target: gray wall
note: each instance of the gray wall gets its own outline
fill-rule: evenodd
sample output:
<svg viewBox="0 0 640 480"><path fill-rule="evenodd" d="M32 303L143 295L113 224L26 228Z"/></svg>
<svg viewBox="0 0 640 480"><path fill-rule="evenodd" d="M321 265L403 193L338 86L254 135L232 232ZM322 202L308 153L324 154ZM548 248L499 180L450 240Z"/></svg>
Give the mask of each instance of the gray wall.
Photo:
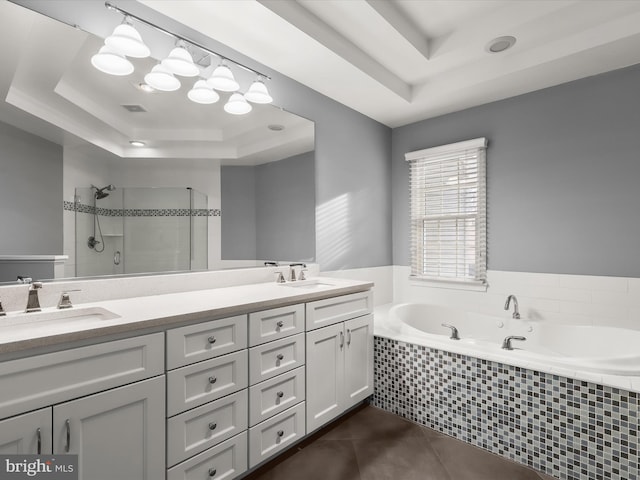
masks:
<svg viewBox="0 0 640 480"><path fill-rule="evenodd" d="M62 254L63 250L63 183L62 166L63 162L62 147L0 121L0 230L0 255L33 254ZM24 188L32 184L35 188Z"/></svg>
<svg viewBox="0 0 640 480"><path fill-rule="evenodd" d="M314 170L314 152L309 152L286 159L256 166L256 250L258 259L313 261L315 257L315 193Z"/></svg>
<svg viewBox="0 0 640 480"><path fill-rule="evenodd" d="M273 70L268 68L209 38L182 25L135 1L121 0L118 6L167 29L201 44L233 60L241 62L271 76L268 86L276 105L315 122L315 153L316 205L321 214L316 217L316 260L324 270L390 265L392 257L391 234L391 169L389 160L391 149L391 129ZM77 24L87 31L103 36L110 35L112 27L101 20L107 13L102 0L55 2L39 0L17 0L17 3L25 5L71 24Z"/></svg>
<svg viewBox="0 0 640 480"><path fill-rule="evenodd" d="M251 260L258 259L256 247L256 181L255 177L256 171L255 167L235 166L221 166L221 259L226 260Z"/></svg>
<svg viewBox="0 0 640 480"><path fill-rule="evenodd" d="M408 167L404 159L405 152L482 136L490 140L487 152L488 198L488 268L495 270L623 276L640 277L640 257L638 251L640 233L640 67L635 66L394 129L392 136L393 258L394 264L408 265Z"/></svg>

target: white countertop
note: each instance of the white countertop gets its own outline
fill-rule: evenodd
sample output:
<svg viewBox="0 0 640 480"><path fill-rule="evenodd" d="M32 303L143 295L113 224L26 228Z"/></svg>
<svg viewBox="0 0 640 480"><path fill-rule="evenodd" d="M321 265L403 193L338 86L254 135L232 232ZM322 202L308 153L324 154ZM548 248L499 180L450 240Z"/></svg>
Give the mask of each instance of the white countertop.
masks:
<svg viewBox="0 0 640 480"><path fill-rule="evenodd" d="M28 354L28 350L82 340L93 339L100 341L100 337L131 332L132 337L136 332L154 328L173 327L192 322L225 317L348 294L368 290L374 285L370 282L318 277L309 280L283 284L273 282L140 297L81 304L76 304L67 312L81 312L107 311L112 314L102 318L84 318L50 319L47 315L64 315L54 307L43 309L42 313L21 314L12 313L0 318L0 354L23 351Z"/></svg>

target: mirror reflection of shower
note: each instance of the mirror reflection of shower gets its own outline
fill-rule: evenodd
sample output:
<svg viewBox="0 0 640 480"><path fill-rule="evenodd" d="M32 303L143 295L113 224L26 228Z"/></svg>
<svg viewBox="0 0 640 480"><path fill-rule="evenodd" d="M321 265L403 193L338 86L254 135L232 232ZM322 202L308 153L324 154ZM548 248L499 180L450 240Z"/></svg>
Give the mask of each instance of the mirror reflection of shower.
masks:
<svg viewBox="0 0 640 480"><path fill-rule="evenodd" d="M103 237L96 206L98 200L103 199L109 196L109 192L114 191L116 188L112 183L104 187L99 188L94 185L91 185L91 190L95 189L93 197L93 235L88 236L87 246L98 253L102 253L105 249L104 242L104 237ZM97 224L97 230L101 240L96 239L96 226Z"/></svg>

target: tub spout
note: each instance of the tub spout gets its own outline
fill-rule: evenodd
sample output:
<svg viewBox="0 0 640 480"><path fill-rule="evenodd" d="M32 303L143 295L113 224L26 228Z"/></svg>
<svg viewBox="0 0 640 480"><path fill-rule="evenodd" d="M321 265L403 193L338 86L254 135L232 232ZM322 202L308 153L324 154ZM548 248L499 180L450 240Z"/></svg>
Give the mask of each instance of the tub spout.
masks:
<svg viewBox="0 0 640 480"><path fill-rule="evenodd" d="M514 311L512 317L512 318L516 319L520 319L520 316L518 303L517 299L515 295L509 295L507 298L504 308L504 310L509 310L509 308L511 300L513 300L514 307Z"/></svg>
<svg viewBox="0 0 640 480"><path fill-rule="evenodd" d="M504 340L502 345L502 349L511 350L513 350L513 346L512 348L511 343L512 340L525 341L527 337L521 336L507 336Z"/></svg>
<svg viewBox="0 0 640 480"><path fill-rule="evenodd" d="M451 334L449 338L453 340L458 340L460 339L458 331L456 327L455 326L443 323L441 324L443 327L450 328L451 330Z"/></svg>

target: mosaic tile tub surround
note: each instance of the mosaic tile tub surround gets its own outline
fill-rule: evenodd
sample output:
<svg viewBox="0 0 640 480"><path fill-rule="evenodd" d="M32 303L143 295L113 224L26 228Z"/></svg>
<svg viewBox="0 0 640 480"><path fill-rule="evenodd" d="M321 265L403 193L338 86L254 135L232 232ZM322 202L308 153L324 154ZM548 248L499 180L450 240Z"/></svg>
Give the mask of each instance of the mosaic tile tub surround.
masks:
<svg viewBox="0 0 640 480"><path fill-rule="evenodd" d="M638 452L640 447L640 394L615 388L453 353L376 336L373 405L449 435L559 478L574 480L595 479L640 480Z"/></svg>
<svg viewBox="0 0 640 480"><path fill-rule="evenodd" d="M127 209L103 208L85 204L67 201L63 201L63 210L92 214L96 213L103 216L127 217L170 216L221 216L221 209Z"/></svg>

